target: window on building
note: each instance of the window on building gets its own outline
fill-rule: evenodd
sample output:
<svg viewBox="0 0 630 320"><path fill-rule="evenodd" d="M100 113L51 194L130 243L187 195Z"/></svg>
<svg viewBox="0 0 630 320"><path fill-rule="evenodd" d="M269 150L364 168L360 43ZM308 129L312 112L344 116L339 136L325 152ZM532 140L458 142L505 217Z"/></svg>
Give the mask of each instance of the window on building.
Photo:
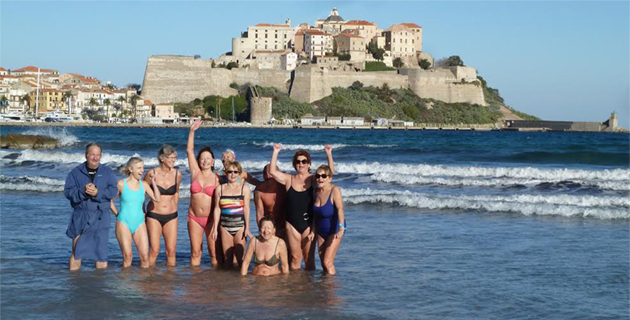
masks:
<svg viewBox="0 0 630 320"><path fill-rule="evenodd" d="M268 38L268 36L266 32L265 34L265 38Z"/></svg>

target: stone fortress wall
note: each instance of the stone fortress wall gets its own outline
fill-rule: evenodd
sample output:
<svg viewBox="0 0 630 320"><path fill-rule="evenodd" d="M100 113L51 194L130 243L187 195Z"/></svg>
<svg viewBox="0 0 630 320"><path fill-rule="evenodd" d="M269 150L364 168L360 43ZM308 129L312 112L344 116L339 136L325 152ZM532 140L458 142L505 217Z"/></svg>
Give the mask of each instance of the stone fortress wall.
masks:
<svg viewBox="0 0 630 320"><path fill-rule="evenodd" d="M386 83L391 89L409 88L422 98L429 98L444 101L449 103L464 102L486 105L481 85L469 82L476 78L475 68L461 67L450 69L423 70L419 69L402 69L398 72L354 72L323 70L315 65L304 65L297 67L292 79L292 71L276 70L254 70L243 68L236 68L229 70L222 68L212 68L212 60L195 59L187 56L151 56L148 60L143 83L142 92L143 97L155 103L164 103L187 102L210 95L230 96L238 92L228 86L232 83L258 85L268 87L274 87L283 92L290 93L291 98L304 102L313 102L332 94L332 87L348 87L355 81L360 81L365 86L381 86Z"/></svg>

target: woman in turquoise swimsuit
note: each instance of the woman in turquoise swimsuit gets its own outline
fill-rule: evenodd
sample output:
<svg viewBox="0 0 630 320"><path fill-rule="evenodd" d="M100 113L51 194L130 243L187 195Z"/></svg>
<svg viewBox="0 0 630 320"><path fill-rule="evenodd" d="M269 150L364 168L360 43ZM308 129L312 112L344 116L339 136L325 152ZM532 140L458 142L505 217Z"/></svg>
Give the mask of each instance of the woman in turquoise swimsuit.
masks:
<svg viewBox="0 0 630 320"><path fill-rule="evenodd" d="M132 245L132 241L135 243L140 259L141 268L149 268L149 244L143 209L145 194L149 196L153 202L159 203L161 199L160 192L155 181L155 175L152 176L151 181L152 189L147 182L141 180L144 173L144 164L142 159L138 157L132 157L122 169L121 172L129 177L118 181L117 185L118 191L116 198L120 195L120 213L116 208L112 199L111 208L113 212L117 217L116 228L116 234L123 256L123 267L127 267L131 266L133 256Z"/></svg>
<svg viewBox="0 0 630 320"><path fill-rule="evenodd" d="M280 238L275 235L276 229L273 217L269 216L264 216L259 222L259 227L260 235L252 240L249 245L241 269L241 275L246 275L249 267L250 262L253 256L255 265L251 275L264 276L276 275L281 273L288 274L289 272L288 256L286 243ZM282 263L282 269L278 268Z"/></svg>

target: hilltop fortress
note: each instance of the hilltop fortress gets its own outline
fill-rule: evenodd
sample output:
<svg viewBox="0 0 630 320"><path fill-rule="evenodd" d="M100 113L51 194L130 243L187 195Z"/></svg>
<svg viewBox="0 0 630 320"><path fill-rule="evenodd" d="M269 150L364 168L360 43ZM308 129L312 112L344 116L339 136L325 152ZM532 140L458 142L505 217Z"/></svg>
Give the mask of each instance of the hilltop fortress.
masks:
<svg viewBox="0 0 630 320"><path fill-rule="evenodd" d="M296 100L310 103L331 95L333 87L348 87L357 80L367 86L381 86L386 84L393 89L410 89L420 97L439 100L451 103L462 102L486 105L481 85L477 78L476 69L464 66L434 67L433 57L422 50L422 27L412 23L406 23L395 25L385 30L378 29L375 23L360 20L344 21L334 8L328 18L317 20L314 27L304 23L292 28L288 19L284 25L260 24L253 26L232 41L232 51L216 59L201 59L197 57L160 55L149 57L144 76L142 94L144 98L156 103L187 102L210 95L229 96L238 92L230 86L233 82L239 85L247 84L274 87ZM363 72L367 63L380 61L389 66L398 64L398 71ZM425 70L418 66L421 60L430 64Z"/></svg>

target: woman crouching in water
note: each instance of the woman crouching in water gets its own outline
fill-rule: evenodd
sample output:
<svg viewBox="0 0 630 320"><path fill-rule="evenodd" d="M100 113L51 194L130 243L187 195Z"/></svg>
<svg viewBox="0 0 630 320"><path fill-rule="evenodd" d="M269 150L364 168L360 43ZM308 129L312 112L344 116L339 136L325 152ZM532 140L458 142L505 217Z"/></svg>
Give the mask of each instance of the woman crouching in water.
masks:
<svg viewBox="0 0 630 320"><path fill-rule="evenodd" d="M160 250L161 238L163 235L166 251L167 266L176 266L176 254L178 215L179 188L182 178L180 172L174 167L177 157L177 153L171 145L164 145L158 152L159 167L151 170L144 176L144 181L149 182L154 179L161 195L161 200L160 204L150 201L147 206L146 221L149 236L150 246L150 266L155 266Z"/></svg>
<svg viewBox="0 0 630 320"><path fill-rule="evenodd" d="M266 276L276 275L281 273L288 274L289 272L287 249L285 242L275 235L276 229L273 217L269 216L262 217L258 224L260 233L259 237L253 239L250 243L241 267L241 275L246 275L249 267L250 262L253 256L255 265L251 275ZM282 269L278 268L282 262Z"/></svg>
<svg viewBox="0 0 630 320"><path fill-rule="evenodd" d="M120 213L116 208L112 199L111 208L112 212L117 216L116 229L116 234L123 256L123 267L127 267L131 266L133 257L132 244L132 240L135 244L140 258L140 264L141 268L149 268L149 245L144 213L143 206L145 199L145 195L149 196L153 202L159 203L161 199L160 192L155 181L155 175L151 179L152 189L148 183L141 180L144 173L144 164L142 159L138 157L131 157L121 171L121 172L129 177L122 179L117 183L118 192L116 198L120 195Z"/></svg>
<svg viewBox="0 0 630 320"><path fill-rule="evenodd" d="M224 260L224 267L231 268L235 257L240 268L242 263L243 255L247 236L252 237L249 229L250 209L250 189L238 181L242 171L242 166L237 162L233 163L227 163L224 172L228 179L228 182L219 186L214 195L214 213L220 213L220 219L214 219L214 223L211 233L211 237L215 242L220 232L221 245L223 250Z"/></svg>
<svg viewBox="0 0 630 320"><path fill-rule="evenodd" d="M327 165L322 165L316 171L315 178L317 185L314 197L313 213L314 217L312 230L314 229L317 237L318 251L322 266L325 272L332 275L336 274L334 263L335 257L345 231L345 220L342 196L340 188L332 184L332 171ZM308 238L313 239L314 235L312 231Z"/></svg>

